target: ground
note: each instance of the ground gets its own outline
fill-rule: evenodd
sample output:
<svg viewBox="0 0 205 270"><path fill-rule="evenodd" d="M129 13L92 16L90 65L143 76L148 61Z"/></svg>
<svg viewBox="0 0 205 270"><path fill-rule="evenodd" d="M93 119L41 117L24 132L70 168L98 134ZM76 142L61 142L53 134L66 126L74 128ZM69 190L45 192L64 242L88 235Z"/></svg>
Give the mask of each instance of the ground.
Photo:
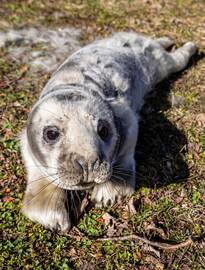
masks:
<svg viewBox="0 0 205 270"><path fill-rule="evenodd" d="M26 121L27 115L50 74L48 70L34 70L28 61L21 61L21 57L12 57L10 49L15 45L7 42L0 49L0 176L1 180L0 207L0 269L137 269L141 270L158 269L171 269L194 270L205 269L205 139L205 57L205 25L204 20L205 4L203 0L164 0L96 1L92 0L82 1L22 0L16 1L0 0L0 30L5 33L12 29L22 29L31 27L56 29L60 27L73 27L81 30L80 45L119 30L132 30L153 36L169 36L176 41L176 47L187 41L194 40L200 49L187 69L181 73L173 76L156 87L156 96L150 98L142 114L139 141L136 149L137 171L137 185L135 195L119 205L112 208L97 210L93 208L83 214L78 224L65 236L46 230L41 226L30 221L20 212L25 184L25 170L20 156L18 136ZM119 240L99 241L99 238L127 236L133 234L152 241L146 244L143 240ZM153 244L157 242L175 245L191 238L191 243L183 247L166 250L163 245L159 248ZM34 51L42 47L42 42L29 45Z"/></svg>

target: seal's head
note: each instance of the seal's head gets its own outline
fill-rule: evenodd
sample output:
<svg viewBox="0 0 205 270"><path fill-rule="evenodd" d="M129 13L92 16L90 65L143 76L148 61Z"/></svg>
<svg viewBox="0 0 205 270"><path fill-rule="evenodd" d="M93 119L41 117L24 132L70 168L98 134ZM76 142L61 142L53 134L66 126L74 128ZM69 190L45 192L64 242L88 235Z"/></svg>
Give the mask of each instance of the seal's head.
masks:
<svg viewBox="0 0 205 270"><path fill-rule="evenodd" d="M59 187L69 190L80 190L92 188L95 184L99 184L109 180L112 174L112 167L117 149L118 145L118 134L113 113L107 102L96 92L86 89L67 87L66 89L56 90L42 97L33 109L28 120L27 129L27 136L28 142L33 158L47 176L49 180Z"/></svg>

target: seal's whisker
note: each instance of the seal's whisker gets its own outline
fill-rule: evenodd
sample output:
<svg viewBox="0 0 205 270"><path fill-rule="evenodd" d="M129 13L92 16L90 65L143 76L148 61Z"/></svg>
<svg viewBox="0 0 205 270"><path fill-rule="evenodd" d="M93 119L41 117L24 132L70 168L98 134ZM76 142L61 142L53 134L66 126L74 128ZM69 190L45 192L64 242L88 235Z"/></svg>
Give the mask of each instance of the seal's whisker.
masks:
<svg viewBox="0 0 205 270"><path fill-rule="evenodd" d="M43 188L42 188L35 194L36 195L32 197L32 199L25 203L28 205L35 199L36 199L37 196L43 191L51 184L55 181L58 179L56 179L54 180L53 181L48 183L49 184L44 185Z"/></svg>
<svg viewBox="0 0 205 270"><path fill-rule="evenodd" d="M116 166L116 163L113 167L113 169L116 169L124 171L133 173L133 170L126 169L121 166Z"/></svg>
<svg viewBox="0 0 205 270"><path fill-rule="evenodd" d="M112 196L112 190L111 192L110 187L106 181L105 185L106 189L111 196ZM113 186L113 188L114 188L114 187ZM101 190L101 192L102 192L102 191Z"/></svg>
<svg viewBox="0 0 205 270"><path fill-rule="evenodd" d="M80 214L80 203L79 205L75 199L75 206L76 204L75 210L76 208L76 215L75 213L76 219L76 221L78 221ZM74 196L74 198L75 198L75 197Z"/></svg>
<svg viewBox="0 0 205 270"><path fill-rule="evenodd" d="M73 207L72 207L74 215L74 219L75 217L77 221L78 217L78 209L76 205L75 200L72 189L70 193L71 195L71 206L75 206Z"/></svg>
<svg viewBox="0 0 205 270"><path fill-rule="evenodd" d="M69 206L68 195L69 197L68 192L68 190L65 190L66 196L66 207L68 212L70 210Z"/></svg>
<svg viewBox="0 0 205 270"><path fill-rule="evenodd" d="M59 178L63 176L64 173L65 173L66 176L66 172L65 172L62 173L61 174L57 173L45 175L41 177L34 180L33 180L26 185L28 185L33 184L31 183L37 182L41 180L44 180L45 178L57 176L58 174Z"/></svg>
<svg viewBox="0 0 205 270"><path fill-rule="evenodd" d="M33 183L36 182L43 180L48 177L48 175L44 175L46 176L43 176L34 180L33 180L26 185L29 185ZM53 174L49 175L50 177L55 176L57 176L58 173Z"/></svg>
<svg viewBox="0 0 205 270"><path fill-rule="evenodd" d="M124 185L122 186L126 187L126 181L124 179L120 178L115 175L112 179L113 182L119 185Z"/></svg>
<svg viewBox="0 0 205 270"><path fill-rule="evenodd" d="M124 187L126 186L126 180L118 175L113 175L112 177L112 181L118 184L118 185L122 183L123 183ZM120 181L121 182L118 181L119 179Z"/></svg>
<svg viewBox="0 0 205 270"><path fill-rule="evenodd" d="M116 170L125 172L130 173L128 172L132 173L134 171L132 170L126 169L122 167L115 167L114 165L113 170Z"/></svg>
<svg viewBox="0 0 205 270"><path fill-rule="evenodd" d="M74 191L79 202L79 204L81 204L81 200L77 190L74 190Z"/></svg>
<svg viewBox="0 0 205 270"><path fill-rule="evenodd" d="M125 181L121 182L117 181L116 179L112 179L112 182L116 185L113 185L114 190L117 192L118 195L120 189L121 183L125 189L126 187L126 182Z"/></svg>
<svg viewBox="0 0 205 270"><path fill-rule="evenodd" d="M132 174L133 170L126 169L122 167L113 166L113 169L124 171L129 172L131 172Z"/></svg>
<svg viewBox="0 0 205 270"><path fill-rule="evenodd" d="M27 202L27 206L28 205L38 196L39 196L40 193L45 190L48 186L52 184L59 179L58 178L58 177L53 180L54 181L49 182L40 189L35 195L34 197L33 195L33 198Z"/></svg>
<svg viewBox="0 0 205 270"><path fill-rule="evenodd" d="M63 192L62 189L58 188L60 187L58 185L55 190L57 189L57 198L55 202L55 204L54 211L55 209L54 214L54 219L55 221L55 216L58 211L57 210L59 199L60 201L61 193ZM60 228L56 228L54 229L58 229Z"/></svg>
<svg viewBox="0 0 205 270"><path fill-rule="evenodd" d="M40 172L44 175L48 177L49 177L51 176L47 173L46 175L46 172L41 169L43 168L39 167ZM37 165L34 159L35 166L36 164L38 167L38 163ZM66 172L65 171L65 173L66 173Z"/></svg>
<svg viewBox="0 0 205 270"><path fill-rule="evenodd" d="M106 183L106 187L108 192L109 192L111 199L113 196L113 188L115 190L117 194L119 193L119 189L114 185L113 184L111 188L110 184L109 186L108 183ZM118 182L118 186L119 188L119 184ZM116 181L115 183L117 183Z"/></svg>
<svg viewBox="0 0 205 270"><path fill-rule="evenodd" d="M123 178L123 175L120 174L115 172L112 176L113 177L115 177L121 180L126 182L126 179Z"/></svg>
<svg viewBox="0 0 205 270"><path fill-rule="evenodd" d="M79 217L79 212L80 214L79 210L80 202L82 201L79 201L79 204L77 203L75 199L77 194L77 192L75 189L73 196L75 204L76 208L75 206L76 212L76 221L77 221Z"/></svg>
<svg viewBox="0 0 205 270"><path fill-rule="evenodd" d="M29 165L26 167L31 168L44 168L48 169L46 168L56 169L56 170L59 168L55 167L48 166L42 165L34 165L36 166L32 165Z"/></svg>
<svg viewBox="0 0 205 270"><path fill-rule="evenodd" d="M117 170L113 169L113 172L118 174L121 175L127 176L131 176L134 174L128 173L125 171Z"/></svg>
<svg viewBox="0 0 205 270"><path fill-rule="evenodd" d="M51 200L56 191L60 191L58 189L58 185L57 185L51 194L51 195L48 201L47 206L46 215L44 216L47 216L48 211ZM55 214L55 211L54 212Z"/></svg>
<svg viewBox="0 0 205 270"><path fill-rule="evenodd" d="M112 198L113 193L113 189L112 191L113 188L118 194L119 191L115 185L112 185L112 190L110 185L110 188L108 184L109 190L109 192Z"/></svg>
<svg viewBox="0 0 205 270"><path fill-rule="evenodd" d="M113 189L117 191L118 194L121 184L122 185L125 187L126 187L125 183L124 183L114 180L113 183L114 184L116 185L113 185Z"/></svg>

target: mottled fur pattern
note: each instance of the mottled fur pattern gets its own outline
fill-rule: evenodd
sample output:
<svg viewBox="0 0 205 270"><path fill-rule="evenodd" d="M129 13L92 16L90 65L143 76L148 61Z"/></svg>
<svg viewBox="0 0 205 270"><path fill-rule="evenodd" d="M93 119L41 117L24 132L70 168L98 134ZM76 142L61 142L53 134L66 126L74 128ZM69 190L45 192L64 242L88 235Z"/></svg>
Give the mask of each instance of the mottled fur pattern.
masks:
<svg viewBox="0 0 205 270"><path fill-rule="evenodd" d="M97 41L81 49L68 58L51 77L41 94L29 117L26 129L22 132L21 141L21 148L28 175L28 181L24 200L23 211L31 220L36 221L51 229L68 230L71 226L69 214L69 206L66 206L67 200L67 190L90 190L92 194L92 199L97 207L112 205L123 197L132 194L135 188L135 166L134 153L138 134L139 112L143 105L145 96L152 90L155 85L173 73L184 69L187 65L190 58L196 51L196 45L192 42L188 42L182 47L170 53L165 50L174 43L168 38L151 39L134 33L118 33L109 38ZM49 126L58 128L60 134L56 143L47 143L43 137L44 128ZM99 125L105 126L109 132L106 139L99 137L98 130Z"/></svg>

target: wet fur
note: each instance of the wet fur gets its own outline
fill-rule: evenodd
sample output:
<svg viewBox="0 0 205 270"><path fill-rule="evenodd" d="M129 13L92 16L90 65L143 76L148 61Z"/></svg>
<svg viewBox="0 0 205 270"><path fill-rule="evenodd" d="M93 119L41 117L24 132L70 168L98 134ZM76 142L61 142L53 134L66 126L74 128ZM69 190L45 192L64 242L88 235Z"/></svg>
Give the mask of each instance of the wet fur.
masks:
<svg viewBox="0 0 205 270"><path fill-rule="evenodd" d="M134 153L138 134L139 112L143 105L145 96L152 90L155 85L173 73L184 69L187 65L190 58L196 51L196 45L190 42L173 52L169 53L165 49L174 43L169 38L162 38L153 40L135 33L118 33L110 38L98 41L83 48L68 58L53 75L43 90L39 99L33 109L26 129L22 132L21 141L21 148L28 175L28 181L23 204L23 211L31 220L36 221L51 229L68 230L71 226L69 214L69 205L67 208L67 192L59 185L53 184L50 178L51 171L48 167L56 165L49 163L49 149L42 150L42 144L38 140L33 146L31 142L38 137L40 130L37 124L55 117L60 117L60 113L65 103L68 85L73 92L83 85L90 90L81 89L78 95L70 93L69 98L73 103L71 112L66 114L69 118L77 107L76 102L83 102L85 94L88 102L86 109L89 113L97 115L105 111L113 126L115 135L112 144L116 147L117 136L120 135L120 145L113 167L113 177L108 181L98 183L91 187L93 201L97 207L112 205L123 197L132 194L135 188L135 166ZM86 133L86 126L78 122L74 141L69 145L64 144L56 147L56 151L61 151L61 157L66 155L66 147L71 147L70 151L76 152L85 156L88 160L96 154L95 135ZM43 101L47 106L48 113L39 110ZM107 154L110 158L114 151L111 146ZM35 122L32 116L37 109ZM76 113L81 115L81 111L77 109ZM51 156L60 154L56 152ZM56 99L48 99L55 96ZM104 104L110 108L104 108ZM57 99L56 93L60 94ZM77 181L74 176L73 181ZM98 177L96 169L96 178Z"/></svg>

